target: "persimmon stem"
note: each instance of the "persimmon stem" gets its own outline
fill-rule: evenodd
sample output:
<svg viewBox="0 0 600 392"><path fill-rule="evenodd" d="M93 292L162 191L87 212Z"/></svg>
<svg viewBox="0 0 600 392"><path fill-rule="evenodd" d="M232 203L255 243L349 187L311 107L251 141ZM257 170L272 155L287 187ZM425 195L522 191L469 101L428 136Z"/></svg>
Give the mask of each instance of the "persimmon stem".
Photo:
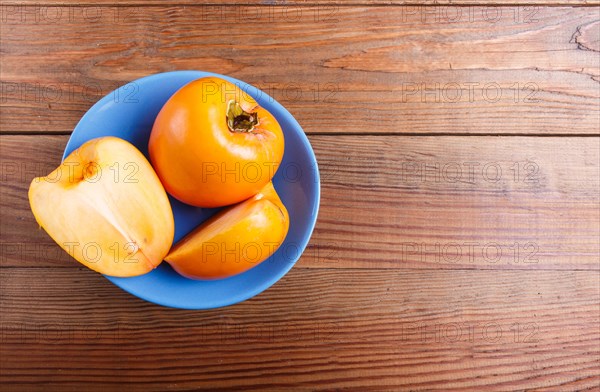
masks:
<svg viewBox="0 0 600 392"><path fill-rule="evenodd" d="M233 100L229 100L227 107L227 124L231 132L252 132L255 126L259 123L257 114L244 111L237 101Z"/></svg>

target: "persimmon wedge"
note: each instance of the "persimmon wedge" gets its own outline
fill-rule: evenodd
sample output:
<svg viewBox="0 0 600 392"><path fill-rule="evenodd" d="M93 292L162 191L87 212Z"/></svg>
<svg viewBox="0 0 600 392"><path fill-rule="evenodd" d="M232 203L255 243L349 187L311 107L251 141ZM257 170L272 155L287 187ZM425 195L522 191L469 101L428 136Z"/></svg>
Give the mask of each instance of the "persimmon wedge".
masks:
<svg viewBox="0 0 600 392"><path fill-rule="evenodd" d="M150 159L167 192L182 202L199 207L218 207L238 203L254 195L272 179L281 162L284 152L284 136L280 125L271 113L260 106L249 94L230 82L216 77L208 77L192 81L180 89L165 103L154 122L149 142Z"/></svg>
<svg viewBox="0 0 600 392"><path fill-rule="evenodd" d="M243 272L257 265L265 260L275 252L283 242L289 229L289 215L270 181L258 194L238 204L221 211L202 224L173 247L165 259L179 274L189 278L210 280L230 277Z"/></svg>
<svg viewBox="0 0 600 392"><path fill-rule="evenodd" d="M114 137L104 137L88 141L68 156L59 167L47 176L33 179L29 189L29 200L32 211L39 225L66 251L79 262L97 272L115 277L129 277L144 274L156 268L163 260L172 245L174 234L174 219L167 195L156 174L142 153L127 141Z"/></svg>

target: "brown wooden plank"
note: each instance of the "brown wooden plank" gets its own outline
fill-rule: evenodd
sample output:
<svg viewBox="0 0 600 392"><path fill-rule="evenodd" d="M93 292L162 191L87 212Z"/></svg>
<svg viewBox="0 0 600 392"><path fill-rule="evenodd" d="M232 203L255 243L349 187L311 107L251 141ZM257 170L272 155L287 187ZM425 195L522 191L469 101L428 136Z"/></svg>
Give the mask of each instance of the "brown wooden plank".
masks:
<svg viewBox="0 0 600 392"><path fill-rule="evenodd" d="M494 0L490 1L476 0L309 0L273 0L269 1L247 0L224 0L220 1L212 0L178 0L174 2L163 0L127 0L123 1L107 0L88 1L82 2L74 0L45 0L41 1L29 0L12 1L2 0L1 4L8 8L9 12L13 11L11 7L15 5L24 6L36 6L40 7L57 6L85 7L92 8L100 6L151 6L161 5L166 6L175 4L185 6L203 5L208 6L226 6L243 5L264 8L279 6L317 6L331 8L347 6L374 5L401 5L417 7L423 7L484 5L490 8L497 6L519 6L524 7L550 5L570 5L591 6L600 4L599 0Z"/></svg>
<svg viewBox="0 0 600 392"><path fill-rule="evenodd" d="M257 6L159 7L25 7L7 10L6 5L0 30L2 86L0 105L0 132L69 132L83 114L96 100L117 86L148 74L179 69L198 69L228 74L263 88L290 109L308 133L355 133L598 134L600 98L600 58L597 38L600 25L600 9L595 7L323 7Z"/></svg>
<svg viewBox="0 0 600 392"><path fill-rule="evenodd" d="M562 391L590 389L599 384L600 348L599 280L597 271L463 271L315 270L296 268L269 290L245 303L213 311L189 311L161 308L128 295L91 271L48 268L4 268L0 270L2 319L1 372L2 389L53 390L106 390L122 386L139 391L220 387L238 390L279 390L291 386L304 391L335 388L353 390L527 390L537 388Z"/></svg>
<svg viewBox="0 0 600 392"><path fill-rule="evenodd" d="M600 139L592 137L478 137L310 136L320 167L322 182L321 208L316 229L308 249L300 262L300 266L318 268L342 268L561 269L599 269L600 237ZM0 227L3 266L77 266L37 225L29 209L26 193L31 179L38 175L47 175L58 163L68 136L22 136L3 136L1 140Z"/></svg>

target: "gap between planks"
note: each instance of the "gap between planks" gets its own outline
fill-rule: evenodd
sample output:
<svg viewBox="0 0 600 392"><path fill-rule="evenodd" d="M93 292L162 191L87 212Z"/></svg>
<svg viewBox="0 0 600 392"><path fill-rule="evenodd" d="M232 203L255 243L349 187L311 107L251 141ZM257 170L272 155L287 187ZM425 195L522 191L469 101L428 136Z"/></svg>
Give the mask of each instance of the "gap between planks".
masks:
<svg viewBox="0 0 600 392"><path fill-rule="evenodd" d="M177 3L162 2L156 3L132 3L128 4L116 3L91 3L80 2L76 3L60 2L50 2L42 7L61 7L82 8L86 7L109 8L119 8L182 7L190 8L205 7L239 7L243 6L264 7L292 7L296 8L323 7L338 7L342 8L361 7L425 7L429 8L452 7L473 7L477 6L494 7L598 7L600 2L574 2L570 1L558 2L530 2L492 3L483 1L471 2L467 1L463 2L441 3L426 3L415 1L410 2L384 3L375 2L353 3L324 2L302 3L291 2L289 3L226 3L212 2L203 4ZM5 7L15 6L22 7L38 7L43 6L38 2L23 1L19 3L6 3L2 2L0 6Z"/></svg>
<svg viewBox="0 0 600 392"><path fill-rule="evenodd" d="M558 133L540 134L536 133L532 134L524 133L454 133L441 133L431 132L427 133L417 132L369 132L355 133L319 132L304 132L308 136L328 136L332 137L347 136L359 137L366 136L380 136L385 137L389 136L400 137L431 137L433 136L446 137L532 137L555 138L553 137L586 138L596 138L600 137L600 133L596 134L576 134ZM43 131L21 131L17 132L13 131L4 132L0 131L0 137L5 136L70 136L72 131L47 132Z"/></svg>
<svg viewBox="0 0 600 392"><path fill-rule="evenodd" d="M293 266L293 270L320 271L328 272L335 271L366 271L377 272L396 271L396 272L409 271L470 271L474 272L479 271L520 271L533 273L540 272L587 272L596 273L600 277L600 270L593 270L582 268L539 268L533 269L505 268L501 269L495 268L484 268L477 266L470 268L459 267L455 268L442 267L433 269L429 268L419 267L386 268L376 267L355 267L351 266L338 268L324 267L319 267ZM50 266L4 266L0 265L0 270L47 270L54 270L58 269L73 270L74 266L62 265ZM86 270L87 268L83 266L75 266L78 270ZM72 263L78 263L74 258Z"/></svg>

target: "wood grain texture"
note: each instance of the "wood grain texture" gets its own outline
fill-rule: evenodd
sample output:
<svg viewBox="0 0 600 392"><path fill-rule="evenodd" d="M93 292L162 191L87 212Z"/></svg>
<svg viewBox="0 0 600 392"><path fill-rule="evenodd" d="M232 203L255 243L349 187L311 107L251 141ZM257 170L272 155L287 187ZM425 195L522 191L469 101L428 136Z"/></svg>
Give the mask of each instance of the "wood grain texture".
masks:
<svg viewBox="0 0 600 392"><path fill-rule="evenodd" d="M12 1L2 0L0 3L6 7L11 7L15 5L44 7L53 6L93 7L102 6L141 6L158 5L167 6L175 4L189 6L199 5L210 6L237 6L248 5L265 8L275 6L319 6L333 8L346 6L401 5L417 7L455 6L464 5L483 5L491 8L498 5L511 6L515 5L526 7L540 5L567 5L594 6L600 4L599 0L494 0L490 1L478 0L309 0L270 0L266 1L254 0L179 0L172 2L165 0L126 0L122 1L110 0L85 1L71 0L45 0L41 1L29 0Z"/></svg>
<svg viewBox="0 0 600 392"><path fill-rule="evenodd" d="M2 324L1 369L2 390L112 390L120 386L130 390L163 390L201 388L213 390L281 390L292 385L297 391L328 390L419 391L442 390L551 390L570 391L596 388L600 380L599 281L597 271L462 271L316 270L295 268L275 286L248 302L223 309L200 312L160 308L128 295L90 270L1 268L0 272Z"/></svg>
<svg viewBox="0 0 600 392"><path fill-rule="evenodd" d="M348 268L549 269L600 269L600 139L591 137L548 138L532 137L444 137L318 136L310 136L320 166L322 189L320 213L314 235L300 265L315 268ZM37 226L30 211L26 195L29 184L34 177L50 173L59 163L68 136L19 136L1 137L0 186L2 266L79 266ZM291 170L288 180L296 181L296 171Z"/></svg>
<svg viewBox="0 0 600 392"><path fill-rule="evenodd" d="M598 0L463 0L426 0L414 6L415 0L301 0L256 2L252 0L196 1L135 0L115 1L34 0L0 1L0 391L162 391L166 390L347 391L576 391L600 389L600 9ZM228 74L258 86L289 108L308 134L320 164L322 195L319 219L309 247L294 268L272 288L243 303L213 311L187 311L160 307L131 296L73 260L36 226L25 195L32 177L47 174L59 164L69 133L91 104L118 86L148 74L180 69L198 69ZM115 98L134 104L141 91L131 84ZM547 7L543 4L581 5L585 7Z"/></svg>
<svg viewBox="0 0 600 392"><path fill-rule="evenodd" d="M25 7L5 10L0 30L2 89L0 104L0 131L5 133L44 132L68 132L95 101L119 85L149 74L180 69L198 69L228 74L260 87L287 107L308 133L546 134L597 134L600 115L600 60L597 36L600 23L600 7L292 7L288 6L96 7ZM135 94L142 94L133 87L128 98L135 102Z"/></svg>

